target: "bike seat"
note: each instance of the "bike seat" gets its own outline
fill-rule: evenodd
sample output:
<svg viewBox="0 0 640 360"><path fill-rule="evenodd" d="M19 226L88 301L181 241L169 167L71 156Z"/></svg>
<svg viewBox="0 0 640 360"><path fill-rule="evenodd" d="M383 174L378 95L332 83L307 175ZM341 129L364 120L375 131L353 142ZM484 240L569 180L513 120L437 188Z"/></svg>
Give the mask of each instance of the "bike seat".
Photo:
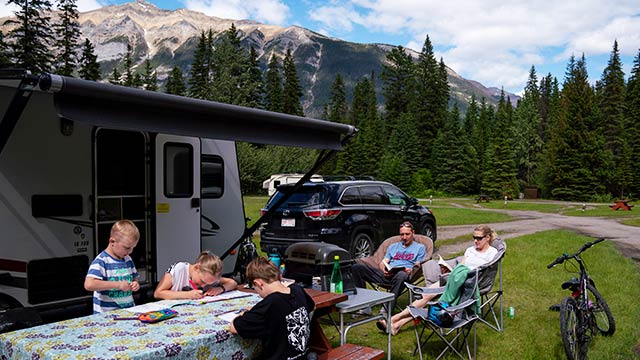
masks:
<svg viewBox="0 0 640 360"><path fill-rule="evenodd" d="M567 281L562 284L562 289L572 289L580 285L578 278L572 278L571 280Z"/></svg>

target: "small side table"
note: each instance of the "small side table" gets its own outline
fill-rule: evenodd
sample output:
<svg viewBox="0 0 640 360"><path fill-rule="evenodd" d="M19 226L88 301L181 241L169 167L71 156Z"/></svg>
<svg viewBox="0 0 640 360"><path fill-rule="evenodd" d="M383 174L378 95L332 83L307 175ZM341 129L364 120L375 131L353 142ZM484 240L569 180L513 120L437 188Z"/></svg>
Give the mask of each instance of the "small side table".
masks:
<svg viewBox="0 0 640 360"><path fill-rule="evenodd" d="M395 295L389 292L384 292L361 288L357 288L355 295L349 295L348 300L339 303L335 305L340 315L340 344L344 345L346 341L347 332L353 327L381 319L385 319L385 316L381 314L373 314L370 316L349 322L345 324L345 315L356 312L356 311L369 308L376 305L385 304L387 309L386 314L386 319L388 338L387 350L388 360L391 360L391 313L392 309L390 307Z"/></svg>

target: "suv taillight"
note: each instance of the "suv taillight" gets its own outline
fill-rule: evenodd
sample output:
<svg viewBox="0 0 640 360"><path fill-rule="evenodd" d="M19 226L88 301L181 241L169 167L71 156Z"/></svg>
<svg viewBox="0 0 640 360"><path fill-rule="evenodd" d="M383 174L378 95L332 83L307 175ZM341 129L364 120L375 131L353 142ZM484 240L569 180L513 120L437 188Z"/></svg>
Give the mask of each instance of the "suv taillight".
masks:
<svg viewBox="0 0 640 360"><path fill-rule="evenodd" d="M332 220L336 218L340 214L342 210L336 209L315 209L313 210L307 210L303 211L304 215L309 218L313 220Z"/></svg>

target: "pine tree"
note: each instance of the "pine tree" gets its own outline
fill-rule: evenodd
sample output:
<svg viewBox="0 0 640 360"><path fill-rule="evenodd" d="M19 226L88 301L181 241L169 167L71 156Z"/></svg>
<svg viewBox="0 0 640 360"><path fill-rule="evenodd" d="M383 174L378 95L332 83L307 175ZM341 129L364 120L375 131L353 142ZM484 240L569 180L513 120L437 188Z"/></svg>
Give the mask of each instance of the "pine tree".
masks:
<svg viewBox="0 0 640 360"><path fill-rule="evenodd" d="M412 113L403 113L398 120L395 128L391 133L380 164L378 177L384 181L388 181L403 189L409 189L411 186L412 176L419 168L419 147L414 145L418 143L417 130L415 126L415 120Z"/></svg>
<svg viewBox="0 0 640 360"><path fill-rule="evenodd" d="M200 37L194 53L194 59L191 68L189 80L189 88L188 93L190 97L201 99L211 99L211 90L210 86L211 82L211 59L213 35L212 30L209 30L209 36L203 31Z"/></svg>
<svg viewBox="0 0 640 360"><path fill-rule="evenodd" d="M640 126L640 49L633 62L633 66L627 83L625 103L625 122L627 141L631 155L631 163L634 164L630 188L627 192L635 198L640 197L640 166L637 165L640 164Z"/></svg>
<svg viewBox="0 0 640 360"><path fill-rule="evenodd" d="M75 70L78 60L77 52L80 47L79 39L80 37L80 25L78 22L78 13L76 0L58 0L58 8L60 16L59 23L54 24L54 29L57 36L56 42L57 56L55 62L55 72L61 75L72 76Z"/></svg>
<svg viewBox="0 0 640 360"><path fill-rule="evenodd" d="M344 82L340 73L338 73L333 83L330 95L329 112L329 118L332 122L345 123L347 119L347 114L348 110L346 96L346 91Z"/></svg>
<svg viewBox="0 0 640 360"><path fill-rule="evenodd" d="M392 49L386 56L386 61L383 65L383 70L381 76L383 84L383 95L386 100L385 106L387 119L390 129L393 129L395 121L400 114L408 112L414 89L414 67L412 57L400 46Z"/></svg>
<svg viewBox="0 0 640 360"><path fill-rule="evenodd" d="M299 83L296 66L294 60L291 49L287 49L283 63L283 76L284 80L283 93L283 113L304 116L303 110L300 101L303 94L302 89Z"/></svg>
<svg viewBox="0 0 640 360"><path fill-rule="evenodd" d="M262 78L263 77L258 57L258 54L253 46L249 50L248 67L248 82L247 86L250 87L247 93L248 101L247 106L256 108L265 109L265 93L264 84Z"/></svg>
<svg viewBox="0 0 640 360"><path fill-rule="evenodd" d="M473 168L472 164L475 153L473 149L470 145L467 135L463 133L460 121L460 113L457 104L454 104L447 120L436 136L434 142L434 149L437 149L437 153L434 152L434 159L432 167L432 171L434 175L434 184L437 189L452 194L466 194L472 189L474 181L473 177L469 176Z"/></svg>
<svg viewBox="0 0 640 360"><path fill-rule="evenodd" d="M349 116L351 123L355 125L359 130L359 134L352 140L354 152L357 154L357 161L354 161L352 165L354 173L364 176L376 176L386 145L386 136L380 136L383 132L383 124L377 112L377 106L374 79L376 74L372 73L370 78L364 78L357 83L354 89L353 99Z"/></svg>
<svg viewBox="0 0 640 360"><path fill-rule="evenodd" d="M11 55L9 45L5 42L4 38L4 34L0 30L0 68L5 67L10 67L12 64Z"/></svg>
<svg viewBox="0 0 640 360"><path fill-rule="evenodd" d="M167 79L165 91L166 93L171 94L182 96L186 96L187 91L183 74L182 70L175 64L173 68L169 74Z"/></svg>
<svg viewBox="0 0 640 360"><path fill-rule="evenodd" d="M16 67L26 69L34 73L49 72L51 68L53 57L48 46L54 42L54 37L51 29L50 18L47 14L51 11L51 2L47 0L33 0L29 1L13 0L7 0L7 4L13 4L19 8L15 13L16 18L5 21L4 25L16 25L8 34L9 41Z"/></svg>
<svg viewBox="0 0 640 360"><path fill-rule="evenodd" d="M278 112L283 112L283 87L282 78L280 72L280 67L276 55L272 53L268 66L266 74L266 81L265 106L267 110Z"/></svg>
<svg viewBox="0 0 640 360"><path fill-rule="evenodd" d="M133 70L134 63L133 54L133 50L130 44L127 43L127 51L124 58L124 72L122 75L122 85L129 87L137 87L138 83L142 83L140 79L136 79L135 74Z"/></svg>
<svg viewBox="0 0 640 360"><path fill-rule="evenodd" d="M447 104L440 104L439 91L438 87L440 84L439 78L440 74L438 63L433 54L433 48L429 36L427 35L417 62L415 65L416 93L413 97L414 102L412 107L419 125L419 137L425 141L424 145L428 145L428 139L434 139L438 130L442 129L444 123L446 119L442 117L443 111L447 109ZM426 160L429 154L424 154Z"/></svg>
<svg viewBox="0 0 640 360"><path fill-rule="evenodd" d="M475 135L476 134L480 116L480 109L474 94L473 94L465 115L462 129L462 133L465 137L468 143L469 148L466 152L470 154L469 163L470 169L466 177L470 179L470 185L466 192L469 194L479 194L481 183L481 177L477 175L480 171L480 165L481 159L475 147L476 140Z"/></svg>
<svg viewBox="0 0 640 360"><path fill-rule="evenodd" d="M608 186L608 191L622 197L628 186L630 185L631 169L628 167L618 166L623 162L629 162L628 155L625 150L627 150L626 137L624 136L625 128L625 86L624 75L620 58L617 41L614 41L613 49L607 66L604 70L598 85L597 99L599 119L597 126L605 134L605 148L608 152L614 165L609 173Z"/></svg>
<svg viewBox="0 0 640 360"><path fill-rule="evenodd" d="M109 83L110 83L114 85L122 85L122 74L119 72L118 67L116 64L111 74L108 79Z"/></svg>
<svg viewBox="0 0 640 360"><path fill-rule="evenodd" d="M146 59L144 63L144 72L142 76L142 86L145 90L152 91L157 91L158 87L157 82L157 76L156 72L152 69L151 64L149 59Z"/></svg>
<svg viewBox="0 0 640 360"><path fill-rule="evenodd" d="M514 161L512 123L512 106L507 98L505 101L504 91L502 91L496 114L496 121L494 130L492 143L489 145L488 158L484 168L482 187L482 192L494 198L501 198L505 196L512 198L517 196L520 190L516 179L516 166Z"/></svg>
<svg viewBox="0 0 640 360"><path fill-rule="evenodd" d="M348 120L347 116L348 110L346 99L346 89L342 77L338 72L333 83L330 95L330 100L328 106L328 119L333 122L340 123L346 123ZM356 173L353 165L354 159L358 154L355 142L352 141L347 143L343 151L336 156L335 172L338 174L348 174L361 175Z"/></svg>
<svg viewBox="0 0 640 360"><path fill-rule="evenodd" d="M605 189L602 180L602 174L597 173L607 168L603 154L604 138L593 128L594 122L594 93L588 81L585 56L578 60L571 56L567 69L561 97L561 110L557 117L557 123L553 132L549 150L550 163L549 167L551 195L557 199L574 200L588 200L591 196L603 193Z"/></svg>
<svg viewBox="0 0 640 360"><path fill-rule="evenodd" d="M97 60L97 56L94 51L94 47L87 37L82 47L82 51L79 63L80 69L79 67L78 73L79 77L83 79L96 81L101 79L101 75L100 66Z"/></svg>
<svg viewBox="0 0 640 360"><path fill-rule="evenodd" d="M224 32L216 44L212 53L211 72L212 76L211 89L211 99L218 102L246 106L251 102L249 94L253 94L253 90L250 86L249 79L249 66L248 55L245 49L241 45L238 32L233 23L230 28Z"/></svg>
<svg viewBox="0 0 640 360"><path fill-rule="evenodd" d="M531 66L523 97L518 103L514 116L514 136L513 147L515 151L515 160L517 168L517 177L522 187L533 185L533 178L537 170L538 164L540 160L540 153L542 149L542 140L539 136L540 118L539 113L540 93L538 88L535 67Z"/></svg>

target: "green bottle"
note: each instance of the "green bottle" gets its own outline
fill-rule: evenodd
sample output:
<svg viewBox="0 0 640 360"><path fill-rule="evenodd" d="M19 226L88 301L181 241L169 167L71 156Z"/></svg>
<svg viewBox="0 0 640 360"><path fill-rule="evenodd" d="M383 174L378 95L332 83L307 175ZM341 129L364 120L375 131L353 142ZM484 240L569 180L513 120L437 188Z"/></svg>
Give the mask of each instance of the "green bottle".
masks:
<svg viewBox="0 0 640 360"><path fill-rule="evenodd" d="M335 254L334 259L334 264L330 281L330 292L337 293L343 293L343 282L342 277L339 260L339 256Z"/></svg>

